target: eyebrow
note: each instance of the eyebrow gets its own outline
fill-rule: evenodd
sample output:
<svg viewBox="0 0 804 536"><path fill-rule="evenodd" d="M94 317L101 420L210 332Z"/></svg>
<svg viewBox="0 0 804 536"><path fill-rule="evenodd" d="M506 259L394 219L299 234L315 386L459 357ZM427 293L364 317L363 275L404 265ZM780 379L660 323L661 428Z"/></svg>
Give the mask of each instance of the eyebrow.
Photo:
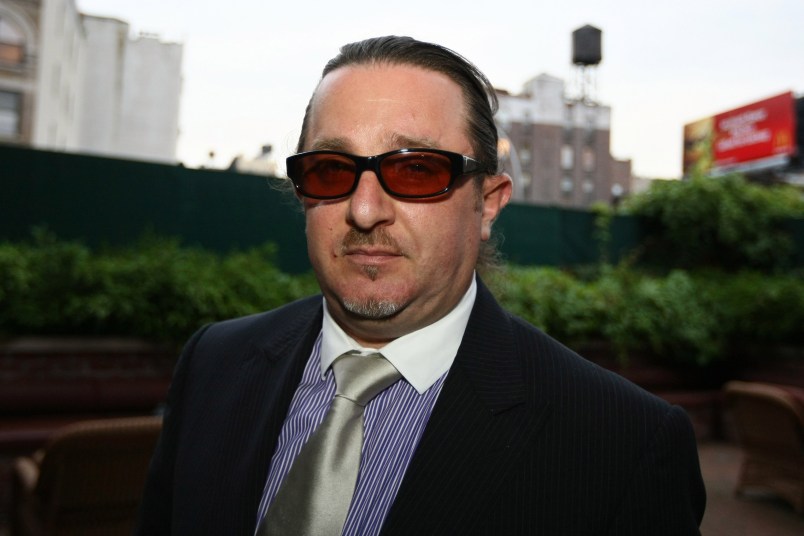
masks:
<svg viewBox="0 0 804 536"><path fill-rule="evenodd" d="M309 147L308 151L325 150L348 152L347 149L349 145L348 141L344 138L331 138L315 140Z"/></svg>
<svg viewBox="0 0 804 536"><path fill-rule="evenodd" d="M436 142L430 138L420 138L407 136L399 134L392 134L390 146L397 148L439 148Z"/></svg>
<svg viewBox="0 0 804 536"><path fill-rule="evenodd" d="M387 137L386 145L389 151L404 148L429 148L436 149L441 147L432 139L424 137L421 138L395 133ZM323 150L345 152L350 152L351 143L346 138L338 137L314 140L308 150L310 151Z"/></svg>

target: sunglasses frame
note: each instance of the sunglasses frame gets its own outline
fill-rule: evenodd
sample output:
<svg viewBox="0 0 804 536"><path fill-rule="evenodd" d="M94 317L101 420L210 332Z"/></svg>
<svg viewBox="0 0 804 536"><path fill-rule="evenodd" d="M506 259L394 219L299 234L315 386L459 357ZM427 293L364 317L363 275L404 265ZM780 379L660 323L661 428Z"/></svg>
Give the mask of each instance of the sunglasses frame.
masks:
<svg viewBox="0 0 804 536"><path fill-rule="evenodd" d="M304 152L287 157L286 162L289 177L299 195L310 198L324 200L341 198L350 196L356 189L362 174L366 171L374 172L380 184L385 192L394 197L409 199L425 199L445 194L452 189L458 179L465 176L488 172L482 163L470 157L454 152L429 148L404 148L372 156L359 156L344 152L328 150L320 150ZM382 161L391 156L408 153L424 153L441 155L449 158L451 166L450 173L450 179L446 187L432 194L403 194L395 192L387 185L380 170ZM296 161L312 155L334 155L347 158L355 163L355 176L350 188L343 194L326 196L320 195L314 195L304 191L300 184L300 180L290 175Z"/></svg>

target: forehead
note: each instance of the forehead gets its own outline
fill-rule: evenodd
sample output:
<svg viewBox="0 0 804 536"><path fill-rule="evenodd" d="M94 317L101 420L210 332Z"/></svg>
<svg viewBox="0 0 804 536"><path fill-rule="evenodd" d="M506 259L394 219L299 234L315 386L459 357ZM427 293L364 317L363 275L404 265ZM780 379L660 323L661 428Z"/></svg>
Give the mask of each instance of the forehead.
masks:
<svg viewBox="0 0 804 536"><path fill-rule="evenodd" d="M441 148L465 153L471 149L466 134L465 100L460 86L447 76L439 72L409 65L368 64L347 66L336 69L322 79L312 100L305 149L341 149L355 152L389 150L412 145Z"/></svg>

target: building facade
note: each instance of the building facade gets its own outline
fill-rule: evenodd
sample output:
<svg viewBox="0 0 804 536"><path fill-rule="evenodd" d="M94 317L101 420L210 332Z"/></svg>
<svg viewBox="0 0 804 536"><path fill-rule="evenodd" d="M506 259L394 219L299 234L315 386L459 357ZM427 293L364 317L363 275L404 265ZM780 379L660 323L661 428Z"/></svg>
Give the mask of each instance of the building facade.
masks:
<svg viewBox="0 0 804 536"><path fill-rule="evenodd" d="M631 164L629 160L616 160L610 154L610 108L585 99L571 99L566 96L564 80L544 74L527 81L521 94L515 95L498 89L499 107L496 119L500 136L500 151L503 168L514 178L514 201L555 206L585 208L596 202L615 202L630 191L631 175Z"/></svg>
<svg viewBox="0 0 804 536"><path fill-rule="evenodd" d="M74 0L0 0L0 142L28 145L38 148L174 163L179 132L178 124L181 89L182 44L161 42L156 36L129 37L130 26L123 21L78 13Z"/></svg>

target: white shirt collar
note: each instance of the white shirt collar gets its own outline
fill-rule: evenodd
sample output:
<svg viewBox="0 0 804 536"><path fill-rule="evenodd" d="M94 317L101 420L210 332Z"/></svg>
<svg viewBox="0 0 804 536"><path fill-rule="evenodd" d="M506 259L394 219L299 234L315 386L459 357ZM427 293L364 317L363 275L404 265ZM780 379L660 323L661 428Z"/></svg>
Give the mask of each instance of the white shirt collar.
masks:
<svg viewBox="0 0 804 536"><path fill-rule="evenodd" d="M385 358L389 360L409 383L421 394L436 382L451 367L461 342L476 298L477 285L474 276L469 288L457 305L445 316L432 324L394 340L379 350ZM322 327L321 362L321 371L322 377L335 359L347 351L358 351L365 354L378 352L377 349L363 347L343 331L330 315L324 298L324 315Z"/></svg>

